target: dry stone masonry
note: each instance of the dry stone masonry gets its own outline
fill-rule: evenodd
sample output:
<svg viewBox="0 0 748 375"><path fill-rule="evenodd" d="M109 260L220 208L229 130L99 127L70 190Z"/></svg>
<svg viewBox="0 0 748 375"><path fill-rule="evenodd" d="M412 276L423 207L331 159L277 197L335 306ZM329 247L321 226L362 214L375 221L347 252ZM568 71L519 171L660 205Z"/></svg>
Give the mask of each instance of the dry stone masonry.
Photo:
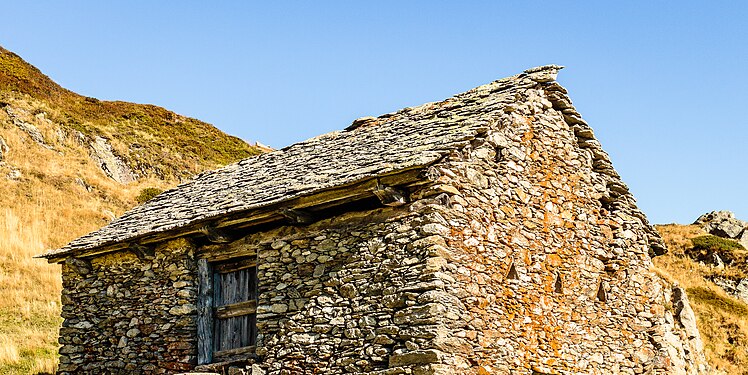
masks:
<svg viewBox="0 0 748 375"><path fill-rule="evenodd" d="M63 264L63 291L62 295L64 324L60 331L60 358L59 373L109 374L172 373L191 369L196 357L195 319L194 315L197 290L194 275L196 268L193 246L187 240L174 240L156 249L153 257L139 259L131 253L112 253L86 261L71 258Z"/></svg>
<svg viewBox="0 0 748 375"><path fill-rule="evenodd" d="M63 264L64 291L59 374L167 374L193 371L232 374L411 374L708 374L694 317L683 289L668 284L651 271L651 258L666 250L614 169L608 157L555 78L559 66L545 66L483 86L446 100L354 122L351 127L205 174L137 208L98 231L43 256ZM250 316L250 345L226 351L213 350L232 334L213 330L219 319L230 321L238 316ZM240 268L256 271L256 292L239 283L230 310L214 303L227 294L228 286L205 270L223 270L227 273Z"/></svg>

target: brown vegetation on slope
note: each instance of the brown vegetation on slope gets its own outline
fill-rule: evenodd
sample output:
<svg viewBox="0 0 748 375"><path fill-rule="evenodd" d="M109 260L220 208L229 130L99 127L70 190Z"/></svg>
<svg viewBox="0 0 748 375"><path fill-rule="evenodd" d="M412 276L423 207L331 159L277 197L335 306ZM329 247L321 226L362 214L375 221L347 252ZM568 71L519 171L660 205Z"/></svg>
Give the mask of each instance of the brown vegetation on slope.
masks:
<svg viewBox="0 0 748 375"><path fill-rule="evenodd" d="M692 239L706 234L698 227L693 225L682 225L672 224L655 226L668 246L669 253L654 259L655 265L663 276L672 281L676 281L686 290L694 311L698 319L698 327L704 342L705 353L710 364L716 369L728 374L748 374L748 305L730 295L707 279L715 274L730 275L742 274L747 271L738 264L726 266L722 269L696 262L686 255L693 247Z"/></svg>
<svg viewBox="0 0 748 375"><path fill-rule="evenodd" d="M68 131L78 131L90 137L99 136L110 140L115 151L136 171L143 175L150 175L160 178L185 178L205 169L212 169L262 152L259 148L250 145L238 138L227 135L211 125L195 119L185 117L157 106L115 101L104 101L80 95L61 87L17 55L0 47L0 106L24 107L33 115L44 113L46 118ZM155 159L160 162L151 164Z"/></svg>
<svg viewBox="0 0 748 375"><path fill-rule="evenodd" d="M156 106L119 102L108 102L84 97L61 87L16 55L0 47L0 137L10 150L0 150L0 287L0 374L46 373L55 371L57 358L61 279L59 266L32 257L98 228L155 192L172 187L181 180L201 171L214 168L262 152L257 148L225 134L208 124L181 116ZM109 178L92 158L90 141L97 137L106 138L117 156L123 160L138 177L136 181L123 185ZM7 109L37 130L45 144L37 142L15 122Z"/></svg>

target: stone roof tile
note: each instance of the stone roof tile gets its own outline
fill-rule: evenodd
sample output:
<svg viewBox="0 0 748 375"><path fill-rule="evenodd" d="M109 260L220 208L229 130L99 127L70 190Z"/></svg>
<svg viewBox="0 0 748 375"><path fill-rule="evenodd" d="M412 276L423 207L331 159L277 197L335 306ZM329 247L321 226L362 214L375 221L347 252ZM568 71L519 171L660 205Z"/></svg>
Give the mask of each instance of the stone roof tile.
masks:
<svg viewBox="0 0 748 375"><path fill-rule="evenodd" d="M161 194L150 201L129 211L106 226L71 242L62 248L44 253L41 257L56 260L84 251L137 239L147 235L176 229L213 218L217 218L233 213L256 209L380 175L430 164L472 139L489 124L496 111L515 101L515 94L540 82L548 82L554 79L559 66L551 65L532 69L518 75L496 81L473 89L441 102L430 103L373 118L363 118L356 121L345 130L332 132L259 156L248 158L220 169L199 174L191 180Z"/></svg>

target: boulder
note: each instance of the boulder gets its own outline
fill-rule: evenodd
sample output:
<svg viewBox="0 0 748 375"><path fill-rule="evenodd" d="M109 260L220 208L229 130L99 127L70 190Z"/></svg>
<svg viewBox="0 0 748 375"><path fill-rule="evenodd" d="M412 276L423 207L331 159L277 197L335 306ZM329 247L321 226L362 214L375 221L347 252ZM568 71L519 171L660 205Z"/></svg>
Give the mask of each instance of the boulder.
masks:
<svg viewBox="0 0 748 375"><path fill-rule="evenodd" d="M723 277L716 276L709 279L729 294L745 303L748 303L748 278L734 279Z"/></svg>
<svg viewBox="0 0 748 375"><path fill-rule="evenodd" d="M747 227L743 229L743 231L734 239L737 241L747 249L748 249L748 227Z"/></svg>
<svg viewBox="0 0 748 375"><path fill-rule="evenodd" d="M733 239L737 238L743 231L746 226L746 222L736 219L727 219L717 225L709 232L712 234L717 236L722 237Z"/></svg>
<svg viewBox="0 0 748 375"><path fill-rule="evenodd" d="M731 211L713 211L700 216L693 224L700 226L707 232L713 235L720 237L738 240L745 247L748 243L748 233L746 233L746 227L748 227L748 222L737 219Z"/></svg>

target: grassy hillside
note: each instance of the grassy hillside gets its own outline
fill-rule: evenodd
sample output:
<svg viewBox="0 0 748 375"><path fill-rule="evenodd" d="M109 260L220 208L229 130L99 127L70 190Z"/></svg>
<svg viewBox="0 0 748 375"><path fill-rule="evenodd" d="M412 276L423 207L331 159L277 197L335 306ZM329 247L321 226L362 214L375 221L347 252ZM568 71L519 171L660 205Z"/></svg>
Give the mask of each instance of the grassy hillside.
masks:
<svg viewBox="0 0 748 375"><path fill-rule="evenodd" d="M260 153L260 149L223 133L207 123L184 117L159 107L121 102L107 102L85 97L64 89L16 55L0 47L0 137L9 150L0 150L0 284L0 374L53 373L56 367L61 285L59 266L32 257L100 227L136 204L139 195L146 196L155 189L163 190L196 173ZM132 182L123 185L109 177L92 155L92 142L99 137L106 139L112 151L138 178Z"/></svg>
<svg viewBox="0 0 748 375"><path fill-rule="evenodd" d="M0 107L8 105L14 108L20 108L35 116L41 114L62 129L70 133L76 131L88 136L99 136L110 140L115 151L135 170L142 174L164 178L173 177L182 178L190 176L206 168L210 169L260 153L260 149L250 145L238 138L227 135L211 125L195 119L185 117L157 106L115 101L104 101L76 94L59 86L36 68L22 60L19 56L0 47Z"/></svg>
<svg viewBox="0 0 748 375"><path fill-rule="evenodd" d="M748 374L748 305L729 295L713 283L707 280L712 276L718 275L730 277L746 277L746 271L744 262L735 262L722 268L715 267L695 261L685 254L693 252L694 244L692 239L706 235L697 226L672 224L656 226L669 248L669 253L654 259L655 266L662 276L672 281L677 281L686 291L698 320L697 324L701 334L707 359L714 368L725 374ZM723 245L718 241L695 241L700 245L710 242L709 246L718 246L714 252L731 251L734 259L745 259L745 251L736 246Z"/></svg>

